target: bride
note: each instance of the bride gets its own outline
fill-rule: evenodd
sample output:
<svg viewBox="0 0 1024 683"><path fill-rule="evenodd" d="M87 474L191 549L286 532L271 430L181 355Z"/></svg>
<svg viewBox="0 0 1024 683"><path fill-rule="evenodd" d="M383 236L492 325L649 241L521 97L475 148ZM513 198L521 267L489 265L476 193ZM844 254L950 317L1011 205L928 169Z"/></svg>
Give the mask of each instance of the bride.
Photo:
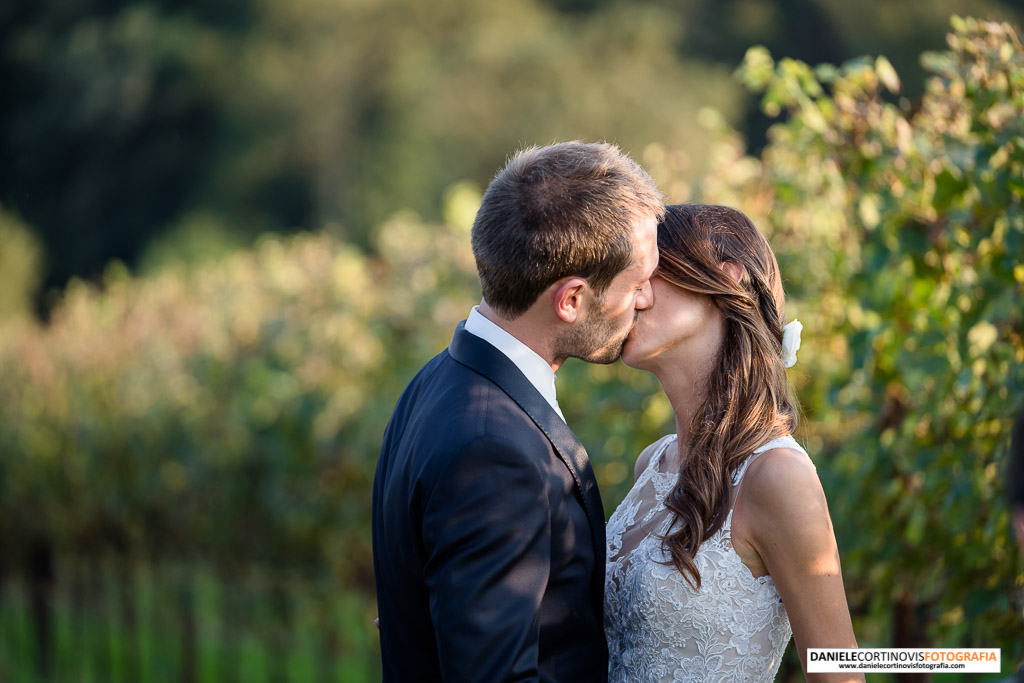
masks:
<svg viewBox="0 0 1024 683"><path fill-rule="evenodd" d="M610 651L609 681L773 681L789 639L793 636L805 671L807 647L856 647L831 520L814 465L793 436L798 411L784 370L794 362L800 323L784 324L784 296L777 262L767 242L745 215L727 207L700 205L671 205L659 229L660 266L652 283L655 307L641 313L621 355L627 365L654 373L670 401L676 418L676 432L649 445L636 460L636 483L609 520L604 624ZM862 674L810 674L812 681L863 680Z"/></svg>

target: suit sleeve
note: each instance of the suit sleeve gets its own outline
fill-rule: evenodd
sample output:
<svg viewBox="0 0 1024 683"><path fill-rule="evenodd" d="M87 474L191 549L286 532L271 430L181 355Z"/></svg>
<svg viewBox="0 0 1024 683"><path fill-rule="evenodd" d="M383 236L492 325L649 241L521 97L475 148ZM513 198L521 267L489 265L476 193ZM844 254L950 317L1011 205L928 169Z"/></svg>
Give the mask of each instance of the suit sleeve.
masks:
<svg viewBox="0 0 1024 683"><path fill-rule="evenodd" d="M538 464L511 443L484 438L467 446L450 461L426 503L423 520L423 534L427 559L425 573L443 680L488 683L538 680L539 606L549 578L551 533L548 483Z"/></svg>

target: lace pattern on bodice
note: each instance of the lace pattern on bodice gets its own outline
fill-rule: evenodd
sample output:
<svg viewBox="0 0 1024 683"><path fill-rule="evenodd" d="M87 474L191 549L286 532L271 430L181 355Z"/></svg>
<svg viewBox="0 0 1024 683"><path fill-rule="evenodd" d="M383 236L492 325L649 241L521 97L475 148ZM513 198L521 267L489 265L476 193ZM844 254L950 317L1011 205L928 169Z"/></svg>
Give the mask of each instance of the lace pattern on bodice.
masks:
<svg viewBox="0 0 1024 683"><path fill-rule="evenodd" d="M610 653L609 682L732 681L773 681L792 633L786 611L771 576L755 577L731 546L731 506L722 528L701 545L694 559L702 580L701 589L695 590L672 563L660 540L667 533L672 517L663 502L676 483L677 473L661 471L665 452L675 441L675 435L664 437L629 493L612 515L607 526L608 543L605 597L605 627ZM753 452L732 475L733 498L749 465L763 451L783 447L806 453L790 435L769 442Z"/></svg>

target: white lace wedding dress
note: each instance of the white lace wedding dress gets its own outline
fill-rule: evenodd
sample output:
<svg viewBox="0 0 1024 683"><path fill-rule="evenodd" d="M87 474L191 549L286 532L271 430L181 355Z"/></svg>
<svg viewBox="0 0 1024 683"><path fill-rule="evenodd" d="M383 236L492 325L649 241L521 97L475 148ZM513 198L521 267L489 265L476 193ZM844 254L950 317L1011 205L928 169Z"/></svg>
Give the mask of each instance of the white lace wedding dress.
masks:
<svg viewBox="0 0 1024 683"><path fill-rule="evenodd" d="M663 471L664 454L677 438L673 434L662 439L634 486L610 518L607 528L608 552L605 593L605 627L610 654L609 681L645 683L687 681L773 681L792 633L787 614L771 576L754 577L731 546L731 507L721 529L701 545L694 559L703 581L700 590L694 590L675 567L660 542L673 518L663 503L676 482L677 474ZM790 435L766 443L747 458L732 477L734 495L750 463L762 452L783 446L807 454Z"/></svg>

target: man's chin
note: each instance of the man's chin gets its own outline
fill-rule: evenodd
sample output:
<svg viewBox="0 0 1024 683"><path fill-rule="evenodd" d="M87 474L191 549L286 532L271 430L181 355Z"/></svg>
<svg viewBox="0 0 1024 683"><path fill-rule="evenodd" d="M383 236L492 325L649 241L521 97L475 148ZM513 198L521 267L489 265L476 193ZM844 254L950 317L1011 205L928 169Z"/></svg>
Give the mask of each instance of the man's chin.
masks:
<svg viewBox="0 0 1024 683"><path fill-rule="evenodd" d="M589 363L606 365L615 363L621 356L634 325L625 330L620 330L617 335L609 336L602 334L602 326L592 325L575 331L562 340L560 345L565 351L561 358L575 358ZM604 339L604 344L598 346L594 343Z"/></svg>
<svg viewBox="0 0 1024 683"><path fill-rule="evenodd" d="M594 364L607 365L614 364L621 357L621 353L610 352L607 354L589 357L585 361Z"/></svg>
<svg viewBox="0 0 1024 683"><path fill-rule="evenodd" d="M605 365L613 364L621 358L628 337L613 344L607 345L580 359L590 363Z"/></svg>

